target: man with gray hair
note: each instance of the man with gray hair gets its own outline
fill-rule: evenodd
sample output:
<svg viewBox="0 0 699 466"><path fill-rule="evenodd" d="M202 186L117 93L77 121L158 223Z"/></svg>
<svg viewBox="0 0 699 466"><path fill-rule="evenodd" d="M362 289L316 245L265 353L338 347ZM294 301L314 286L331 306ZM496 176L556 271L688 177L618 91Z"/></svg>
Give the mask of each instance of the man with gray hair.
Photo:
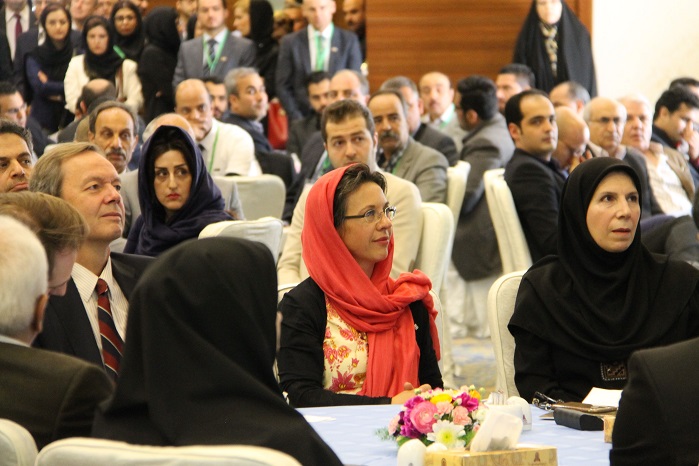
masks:
<svg viewBox="0 0 699 466"><path fill-rule="evenodd" d="M568 107L582 117L585 105L590 101L590 97L589 93L585 87L574 81L565 81L557 85L550 91L549 96L555 108L562 107L560 106Z"/></svg>
<svg viewBox="0 0 699 466"><path fill-rule="evenodd" d="M404 76L396 76L387 80L381 85L380 90L392 90L400 93L405 101L407 106L407 117L408 127L411 135L415 141L432 148L442 153L447 159L450 165L454 167L459 159L455 143L451 137L445 133L433 127L422 122L421 117L424 111L424 104L420 98L417 86L412 80Z"/></svg>
<svg viewBox="0 0 699 466"><path fill-rule="evenodd" d="M112 391L112 385L102 370L98 367L68 356L32 348L30 344L42 328L47 300L48 266L46 254L40 242L30 229L13 218L0 215L0 234L4 240L0 244L0 281L3 285L0 289L0 372L2 376L0 387L0 418L7 418L25 427L32 435L39 449L53 441L69 437L90 435L96 406L109 397Z"/></svg>
<svg viewBox="0 0 699 466"><path fill-rule="evenodd" d="M137 127L137 118L131 109L123 103L116 101L107 101L97 106L89 115L89 125L88 140L101 148L105 156L120 174L128 170L128 165L138 142Z"/></svg>

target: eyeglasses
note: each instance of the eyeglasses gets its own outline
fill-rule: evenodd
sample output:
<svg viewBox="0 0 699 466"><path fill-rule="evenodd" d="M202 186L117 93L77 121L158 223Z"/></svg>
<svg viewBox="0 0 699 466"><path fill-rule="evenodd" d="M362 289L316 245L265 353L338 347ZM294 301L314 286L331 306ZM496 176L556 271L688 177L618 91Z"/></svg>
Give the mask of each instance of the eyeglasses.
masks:
<svg viewBox="0 0 699 466"><path fill-rule="evenodd" d="M388 206L382 210L371 209L366 212L362 215L349 216L345 216L344 219L363 219L368 224L377 223L381 218L384 214L391 222L394 219L398 209L394 206Z"/></svg>

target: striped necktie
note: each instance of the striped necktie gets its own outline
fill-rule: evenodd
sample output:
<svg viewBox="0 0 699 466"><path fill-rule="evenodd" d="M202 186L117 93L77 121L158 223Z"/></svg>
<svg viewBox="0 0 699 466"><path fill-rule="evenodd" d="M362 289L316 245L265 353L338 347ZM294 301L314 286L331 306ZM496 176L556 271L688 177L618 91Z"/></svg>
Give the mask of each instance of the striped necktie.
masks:
<svg viewBox="0 0 699 466"><path fill-rule="evenodd" d="M123 341L118 333L112 316L108 293L108 285L103 279L98 278L96 289L98 297L98 319L102 345L102 354L107 375L116 382L122 356L123 346Z"/></svg>
<svg viewBox="0 0 699 466"><path fill-rule="evenodd" d="M204 66L204 75L208 76L212 75L215 64L216 55L217 51L217 41L213 38L207 41L208 49L208 58L206 63Z"/></svg>

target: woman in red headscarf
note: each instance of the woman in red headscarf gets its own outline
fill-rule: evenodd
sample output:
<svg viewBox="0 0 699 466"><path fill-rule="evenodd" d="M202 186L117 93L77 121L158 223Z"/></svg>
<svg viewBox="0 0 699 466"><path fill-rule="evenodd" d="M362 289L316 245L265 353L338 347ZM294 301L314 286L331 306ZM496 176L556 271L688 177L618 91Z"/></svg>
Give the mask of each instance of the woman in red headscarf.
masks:
<svg viewBox="0 0 699 466"><path fill-rule="evenodd" d="M415 394L413 387L426 389L443 386L438 364L439 347L433 302L429 293L431 282L422 272L404 273L395 281L389 277L393 255L392 220L396 214L395 208L389 205L385 196L385 179L379 172L372 173L366 165L356 164L334 170L319 179L308 194L302 235L303 259L311 276L285 296L279 307L283 317L278 366L282 389L287 392L291 403L296 407L334 405L402 403Z"/></svg>

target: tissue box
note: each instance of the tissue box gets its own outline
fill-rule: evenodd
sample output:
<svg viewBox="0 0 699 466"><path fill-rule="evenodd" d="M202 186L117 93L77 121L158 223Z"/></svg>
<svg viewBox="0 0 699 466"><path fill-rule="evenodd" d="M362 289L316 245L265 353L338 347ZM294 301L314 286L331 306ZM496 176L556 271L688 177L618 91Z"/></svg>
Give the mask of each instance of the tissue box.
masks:
<svg viewBox="0 0 699 466"><path fill-rule="evenodd" d="M427 452L425 459L425 466L498 466L502 465L515 466L557 466L557 451L555 447L536 445L518 445L517 450L486 452L473 454L468 451L451 451Z"/></svg>

